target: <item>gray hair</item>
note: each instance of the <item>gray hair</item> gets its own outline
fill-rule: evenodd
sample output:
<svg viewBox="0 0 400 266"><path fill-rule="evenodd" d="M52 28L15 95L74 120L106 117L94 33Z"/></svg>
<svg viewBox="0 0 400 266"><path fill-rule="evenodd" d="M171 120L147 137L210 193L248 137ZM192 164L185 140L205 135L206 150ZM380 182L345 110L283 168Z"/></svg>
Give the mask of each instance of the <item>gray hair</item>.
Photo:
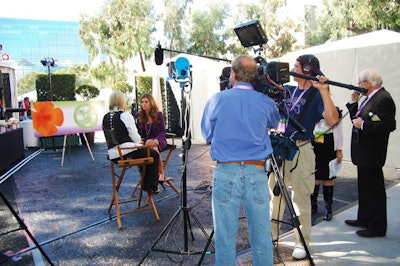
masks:
<svg viewBox="0 0 400 266"><path fill-rule="evenodd" d="M382 85L383 84L383 80L381 76L373 69L365 69L359 73L359 79L363 81L368 81L372 86L377 87Z"/></svg>

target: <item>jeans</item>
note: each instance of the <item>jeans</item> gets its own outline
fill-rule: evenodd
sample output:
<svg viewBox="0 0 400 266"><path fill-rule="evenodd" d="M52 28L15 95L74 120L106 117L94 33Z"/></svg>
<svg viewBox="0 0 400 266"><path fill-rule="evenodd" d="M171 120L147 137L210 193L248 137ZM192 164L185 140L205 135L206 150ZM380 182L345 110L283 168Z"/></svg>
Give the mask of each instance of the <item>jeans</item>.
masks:
<svg viewBox="0 0 400 266"><path fill-rule="evenodd" d="M264 266L273 265L273 258L269 204L270 198L268 186L268 178L266 173L264 167L252 165L228 164L217 164L214 173L214 182L212 194L212 206L215 237L215 249L216 265L236 265L236 245L240 208L242 204L246 215L250 239L250 243L252 252L252 265L257 266Z"/></svg>

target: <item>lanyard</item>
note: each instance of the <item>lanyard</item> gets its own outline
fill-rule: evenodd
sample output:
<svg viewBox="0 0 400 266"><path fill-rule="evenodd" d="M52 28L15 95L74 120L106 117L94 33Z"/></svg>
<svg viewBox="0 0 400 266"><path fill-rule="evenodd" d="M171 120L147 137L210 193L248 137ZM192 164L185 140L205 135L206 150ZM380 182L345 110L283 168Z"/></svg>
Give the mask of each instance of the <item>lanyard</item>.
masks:
<svg viewBox="0 0 400 266"><path fill-rule="evenodd" d="M365 106L373 96L376 93L383 88L382 86L372 92L368 97L367 95L367 98L363 101L356 114L357 117L361 112Z"/></svg>
<svg viewBox="0 0 400 266"><path fill-rule="evenodd" d="M309 88L306 88L308 89L302 91L302 92L298 97L296 101L291 107L289 111L292 111L294 108L302 98L303 96ZM293 99L298 89L298 88L297 86L291 97L291 99Z"/></svg>

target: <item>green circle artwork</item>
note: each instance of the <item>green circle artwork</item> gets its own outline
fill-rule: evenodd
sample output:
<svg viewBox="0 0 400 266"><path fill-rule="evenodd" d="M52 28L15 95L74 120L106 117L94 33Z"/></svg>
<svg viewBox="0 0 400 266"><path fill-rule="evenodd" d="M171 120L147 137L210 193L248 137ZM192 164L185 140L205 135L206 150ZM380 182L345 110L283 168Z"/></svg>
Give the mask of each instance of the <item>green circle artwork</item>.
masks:
<svg viewBox="0 0 400 266"><path fill-rule="evenodd" d="M98 119L98 115L97 111L94 107L89 104L85 103L80 105L75 108L74 113L74 119L79 128L86 129L90 129L94 128L97 124Z"/></svg>

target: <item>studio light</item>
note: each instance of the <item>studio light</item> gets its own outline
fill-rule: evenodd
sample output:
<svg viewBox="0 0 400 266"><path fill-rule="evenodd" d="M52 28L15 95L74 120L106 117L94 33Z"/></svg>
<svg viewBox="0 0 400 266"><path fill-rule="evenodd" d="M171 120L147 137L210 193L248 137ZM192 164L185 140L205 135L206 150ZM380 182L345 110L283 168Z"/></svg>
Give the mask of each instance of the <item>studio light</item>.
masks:
<svg viewBox="0 0 400 266"><path fill-rule="evenodd" d="M41 62L43 66L47 66L48 70L48 80L50 95L50 101L52 101L52 95L51 78L51 74L50 67L54 67L57 66L57 60L56 60L52 58L44 58L39 61Z"/></svg>

